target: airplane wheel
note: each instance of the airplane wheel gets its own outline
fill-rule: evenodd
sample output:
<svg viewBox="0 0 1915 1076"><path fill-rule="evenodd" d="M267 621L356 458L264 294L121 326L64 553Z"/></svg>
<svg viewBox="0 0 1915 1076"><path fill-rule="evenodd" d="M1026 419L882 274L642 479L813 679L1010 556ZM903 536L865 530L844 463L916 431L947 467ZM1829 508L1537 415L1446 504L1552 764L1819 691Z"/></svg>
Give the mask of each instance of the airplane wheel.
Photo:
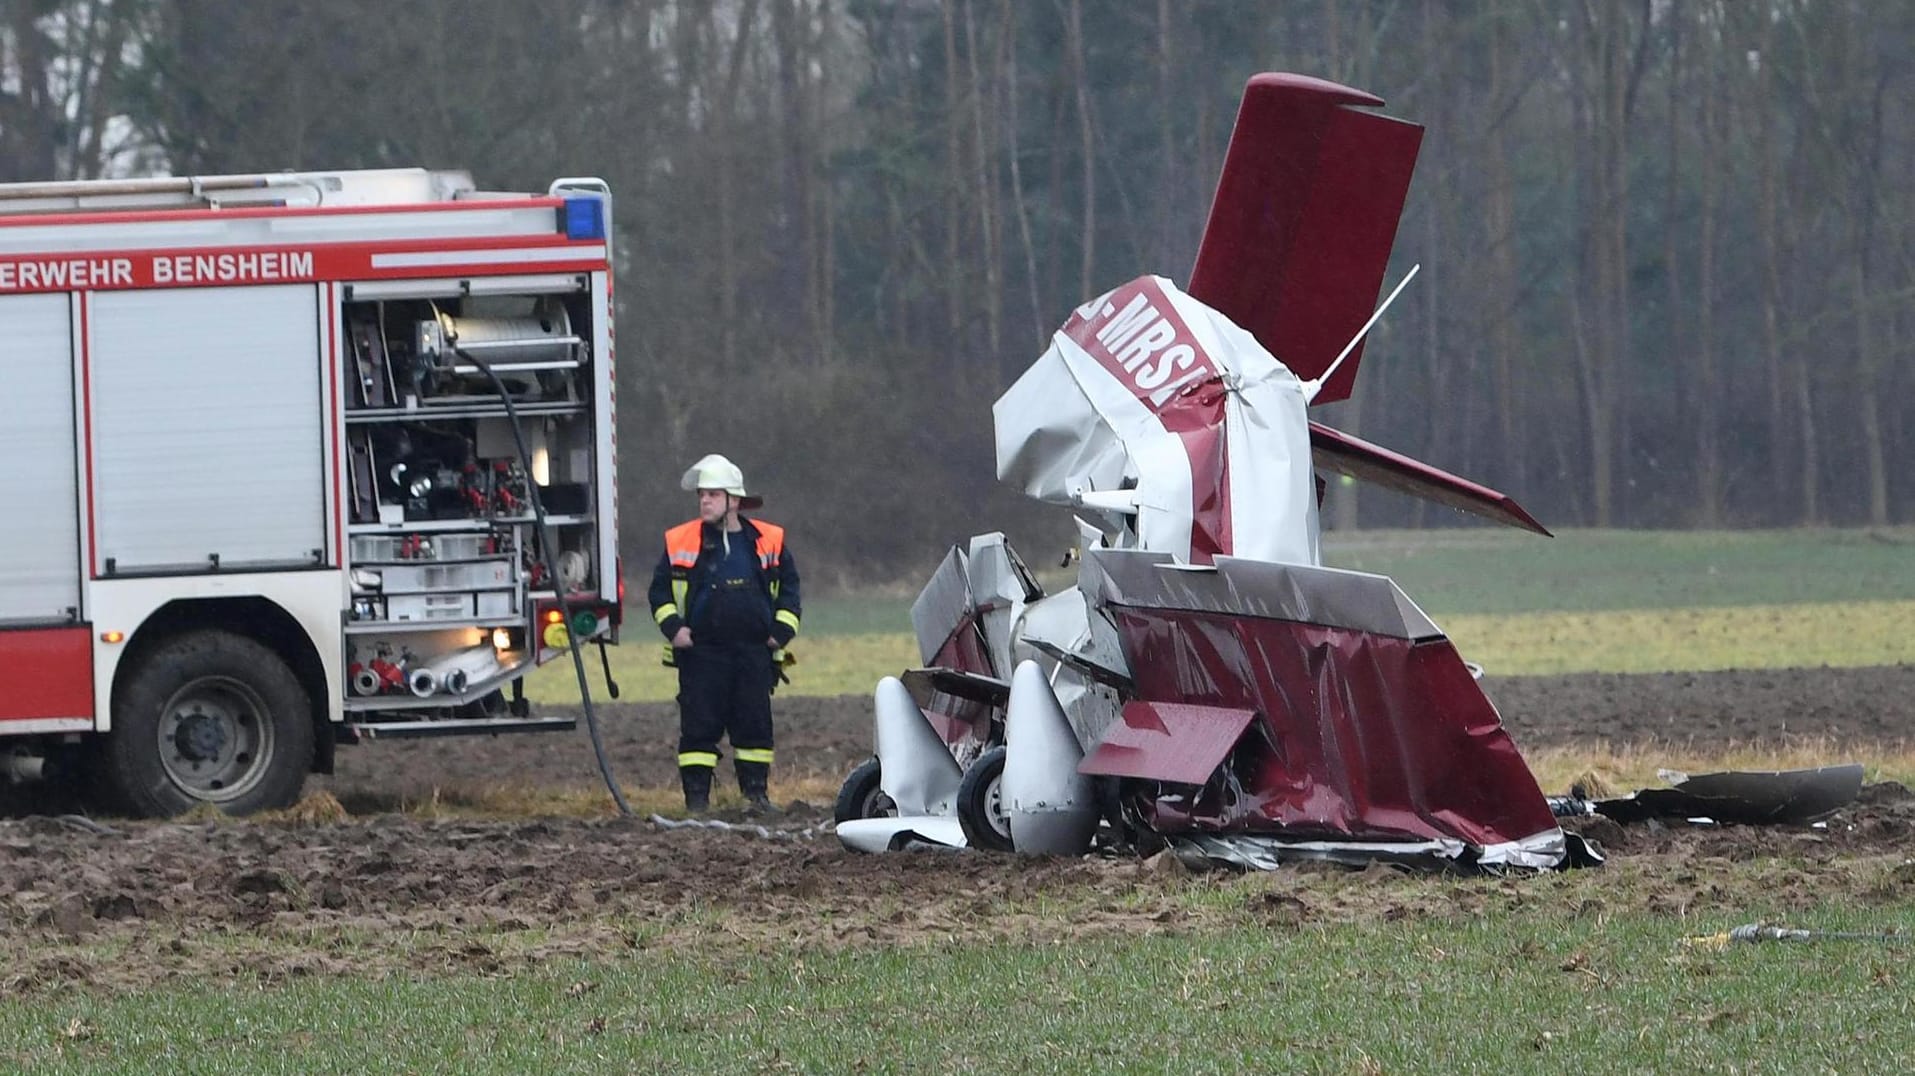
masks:
<svg viewBox="0 0 1915 1076"><path fill-rule="evenodd" d="M880 817L896 817L897 806L881 788L881 767L878 759L872 758L859 765L848 775L839 792L834 810L835 823Z"/></svg>
<svg viewBox="0 0 1915 1076"><path fill-rule="evenodd" d="M1007 750L1000 745L981 755L965 773L959 787L957 801L957 815L969 846L979 849L1008 852L1014 850L1002 792L1002 778Z"/></svg>

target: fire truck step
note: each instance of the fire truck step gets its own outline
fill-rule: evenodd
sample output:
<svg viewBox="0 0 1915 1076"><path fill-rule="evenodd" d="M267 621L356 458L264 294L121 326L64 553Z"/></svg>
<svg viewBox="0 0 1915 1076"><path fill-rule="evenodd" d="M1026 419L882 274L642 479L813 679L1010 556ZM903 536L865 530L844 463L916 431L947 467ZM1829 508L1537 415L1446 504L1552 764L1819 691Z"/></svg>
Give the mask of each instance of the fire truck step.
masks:
<svg viewBox="0 0 1915 1076"><path fill-rule="evenodd" d="M353 723L352 728L360 736L367 739L396 738L417 738L445 735L464 735L496 733L562 732L575 730L578 720L568 717L536 718L460 719Z"/></svg>

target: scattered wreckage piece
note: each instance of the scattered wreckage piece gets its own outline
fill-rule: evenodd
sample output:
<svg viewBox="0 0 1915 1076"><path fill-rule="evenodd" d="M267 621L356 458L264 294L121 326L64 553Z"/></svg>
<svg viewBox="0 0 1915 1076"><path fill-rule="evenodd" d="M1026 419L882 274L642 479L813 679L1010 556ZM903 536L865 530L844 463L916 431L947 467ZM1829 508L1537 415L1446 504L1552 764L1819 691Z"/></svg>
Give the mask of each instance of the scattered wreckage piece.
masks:
<svg viewBox="0 0 1915 1076"><path fill-rule="evenodd" d="M1806 824L1825 817L1855 801L1863 787L1864 767L1857 762L1822 767L1781 771L1729 771L1691 776L1676 774L1672 788L1639 790L1625 797L1570 801L1581 806L1576 813L1598 813L1618 822L1631 823L1657 819L1686 819L1728 824Z"/></svg>

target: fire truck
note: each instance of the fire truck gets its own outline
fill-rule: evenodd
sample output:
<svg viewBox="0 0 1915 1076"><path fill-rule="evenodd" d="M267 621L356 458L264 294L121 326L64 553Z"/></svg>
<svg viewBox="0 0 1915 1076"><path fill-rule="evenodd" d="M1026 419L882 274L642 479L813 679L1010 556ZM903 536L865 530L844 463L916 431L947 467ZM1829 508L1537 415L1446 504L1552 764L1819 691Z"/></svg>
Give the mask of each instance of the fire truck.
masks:
<svg viewBox="0 0 1915 1076"><path fill-rule="evenodd" d="M522 677L585 642L616 642L619 622L610 189L596 178L559 178L543 194L481 191L463 171L386 169L0 185L0 691L0 767L8 777L73 779L117 812L162 817L208 803L235 815L294 803L309 772L331 773L336 744L386 737L571 729L572 718L534 716Z"/></svg>

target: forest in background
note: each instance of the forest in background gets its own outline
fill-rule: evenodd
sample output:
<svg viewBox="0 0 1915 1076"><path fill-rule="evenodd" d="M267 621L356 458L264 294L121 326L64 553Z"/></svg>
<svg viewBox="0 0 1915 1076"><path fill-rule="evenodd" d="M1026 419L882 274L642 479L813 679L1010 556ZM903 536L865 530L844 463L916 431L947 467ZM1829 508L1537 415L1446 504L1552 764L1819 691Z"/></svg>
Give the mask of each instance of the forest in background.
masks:
<svg viewBox="0 0 1915 1076"><path fill-rule="evenodd" d="M1053 559L1073 534L1066 509L1031 504L995 482L989 404L1039 353L1075 304L1144 272L1187 281L1245 80L1263 70L1313 74L1374 93L1427 132L1387 280L1423 270L1372 336L1352 400L1320 409L1326 422L1508 492L1549 525L1683 528L1902 523L1914 516L1915 213L1915 5L1892 0L571 0L2 0L0 14L0 181L417 165L466 169L487 188L541 190L559 175L601 175L616 192L620 470L625 553L649 567L662 528L693 513L677 477L700 454L721 450L739 462L818 583L919 578L951 543L979 530L1006 529L1035 563ZM1324 520L1337 528L1448 524L1462 517L1382 492L1334 486Z"/></svg>

